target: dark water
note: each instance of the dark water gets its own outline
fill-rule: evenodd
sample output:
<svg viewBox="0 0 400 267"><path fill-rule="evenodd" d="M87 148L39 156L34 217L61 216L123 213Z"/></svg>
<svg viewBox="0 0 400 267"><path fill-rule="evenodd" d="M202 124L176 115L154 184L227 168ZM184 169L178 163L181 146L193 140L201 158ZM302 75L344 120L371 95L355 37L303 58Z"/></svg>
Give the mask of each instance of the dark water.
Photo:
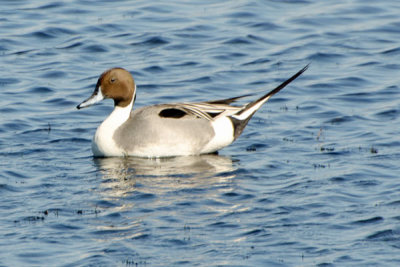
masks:
<svg viewBox="0 0 400 267"><path fill-rule="evenodd" d="M0 13L0 266L348 266L399 266L400 260L400 2L393 1L170 1L46 1L2 0ZM109 67L120 66L132 71L138 85L137 106L168 102L209 100L269 90L310 62L311 66L305 74L277 95L255 115L241 137L234 144L215 155L154 160L142 159L92 159L90 143L96 128L112 109L112 101L78 112L74 107L91 93L99 75Z"/></svg>

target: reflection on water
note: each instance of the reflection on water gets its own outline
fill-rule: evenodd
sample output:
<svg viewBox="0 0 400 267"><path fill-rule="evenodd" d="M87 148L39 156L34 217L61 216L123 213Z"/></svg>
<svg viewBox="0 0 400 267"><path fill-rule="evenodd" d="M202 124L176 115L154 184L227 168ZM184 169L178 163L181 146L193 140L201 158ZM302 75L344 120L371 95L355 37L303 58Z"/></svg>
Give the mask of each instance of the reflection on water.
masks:
<svg viewBox="0 0 400 267"><path fill-rule="evenodd" d="M94 161L103 177L102 187L109 197L120 197L130 195L137 190L145 194L162 194L167 192L185 189L197 189L206 188L216 184L229 183L235 176L235 168L231 158L215 155L202 155L200 156L179 157L167 158L160 158L154 159L129 157L125 158L95 158Z"/></svg>
<svg viewBox="0 0 400 267"><path fill-rule="evenodd" d="M190 221L190 225L196 225L195 218L199 218L206 213L214 218L221 214L227 214L236 209L236 205L232 205L221 198L226 192L231 192L234 187L234 177L238 174L231 158L215 155L195 156L158 159L136 158L95 158L94 162L101 176L101 183L96 194L101 201L96 202L96 208L100 208L101 212L92 232L92 238L100 243L123 240L147 240L151 235L152 227L169 228L174 230L165 233L156 239L161 243L176 239L176 235L182 227ZM196 205L198 209L191 209ZM116 216L120 220L115 220ZM211 201L214 205L210 206Z"/></svg>

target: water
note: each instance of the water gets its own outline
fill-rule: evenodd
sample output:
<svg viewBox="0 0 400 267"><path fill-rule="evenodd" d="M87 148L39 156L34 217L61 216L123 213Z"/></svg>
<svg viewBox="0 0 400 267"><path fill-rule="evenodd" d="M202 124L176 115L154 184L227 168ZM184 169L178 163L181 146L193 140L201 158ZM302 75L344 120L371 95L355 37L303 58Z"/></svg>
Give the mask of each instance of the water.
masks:
<svg viewBox="0 0 400 267"><path fill-rule="evenodd" d="M6 1L2 0L0 12L0 243L0 266L338 266L396 266L400 264L400 173L399 169L400 155L400 74L400 5L398 1L211 1ZM154 160L144 159L93 159L89 145L96 128L112 109L112 101L79 111L74 107L90 95L100 74L109 67L120 66L132 71L138 85L136 107L158 103L209 100L269 90L311 62L309 70L277 95L255 115L242 135L234 144L215 155Z"/></svg>

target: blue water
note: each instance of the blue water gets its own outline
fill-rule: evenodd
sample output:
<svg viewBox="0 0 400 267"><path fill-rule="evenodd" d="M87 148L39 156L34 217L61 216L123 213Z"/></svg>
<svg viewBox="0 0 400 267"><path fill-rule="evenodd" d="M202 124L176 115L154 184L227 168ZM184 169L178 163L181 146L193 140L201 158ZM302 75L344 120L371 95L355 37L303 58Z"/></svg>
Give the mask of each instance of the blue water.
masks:
<svg viewBox="0 0 400 267"><path fill-rule="evenodd" d="M400 2L395 0L379 1L321 1L313 0L291 1L53 1L2 0L0 12L0 266L399 266L400 260ZM112 109L112 100L78 112L74 107L90 95L100 74L110 67L121 66L132 72L138 86L136 107L158 103L209 100L268 91L309 63L307 72L270 100L253 118L239 139L216 155L153 160L129 158L93 159L91 151L91 140L96 128Z"/></svg>

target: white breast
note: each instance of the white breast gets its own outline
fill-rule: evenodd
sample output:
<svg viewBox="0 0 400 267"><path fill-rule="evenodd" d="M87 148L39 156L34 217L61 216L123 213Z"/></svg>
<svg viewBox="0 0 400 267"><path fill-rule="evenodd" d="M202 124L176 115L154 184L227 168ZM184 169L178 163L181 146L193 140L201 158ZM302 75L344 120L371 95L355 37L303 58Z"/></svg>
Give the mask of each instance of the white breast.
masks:
<svg viewBox="0 0 400 267"><path fill-rule="evenodd" d="M128 120L132 109L133 101L132 103L126 107L120 107L116 106L113 111L103 122L98 128L92 141L92 149L94 156L125 156L126 152L118 146L115 142L113 138L115 132L122 124Z"/></svg>

